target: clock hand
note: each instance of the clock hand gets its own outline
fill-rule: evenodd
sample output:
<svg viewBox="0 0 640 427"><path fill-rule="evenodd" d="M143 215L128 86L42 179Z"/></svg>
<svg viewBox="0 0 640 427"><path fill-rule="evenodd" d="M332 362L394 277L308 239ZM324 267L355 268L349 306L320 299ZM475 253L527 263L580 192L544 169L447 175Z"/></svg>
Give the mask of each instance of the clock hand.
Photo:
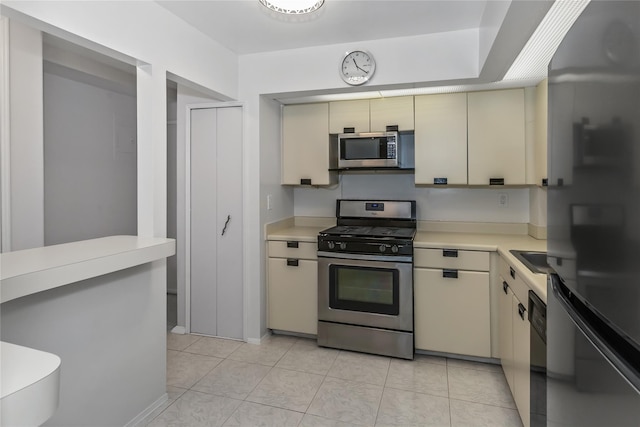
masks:
<svg viewBox="0 0 640 427"><path fill-rule="evenodd" d="M358 66L357 61L356 63L355 58L353 61L357 69L358 69L362 71L367 74L368 74L368 71L365 70Z"/></svg>

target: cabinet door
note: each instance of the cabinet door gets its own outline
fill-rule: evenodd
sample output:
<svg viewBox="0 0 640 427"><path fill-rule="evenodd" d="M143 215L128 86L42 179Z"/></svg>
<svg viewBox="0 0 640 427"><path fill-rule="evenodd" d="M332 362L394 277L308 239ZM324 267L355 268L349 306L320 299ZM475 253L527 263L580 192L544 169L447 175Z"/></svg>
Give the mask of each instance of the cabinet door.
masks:
<svg viewBox="0 0 640 427"><path fill-rule="evenodd" d="M329 103L329 113L330 133L335 134L339 134L344 132L344 128L354 128L355 132L370 132L369 100L352 100L350 101L338 101Z"/></svg>
<svg viewBox="0 0 640 427"><path fill-rule="evenodd" d="M492 179L502 180L505 185L518 185L526 183L525 168L525 125L524 92L523 88L497 91L475 92L468 94L468 177L469 185L489 185Z"/></svg>
<svg viewBox="0 0 640 427"><path fill-rule="evenodd" d="M425 269L414 269L414 302L415 344L418 349L484 357L491 357L489 283L489 273L485 272ZM457 278L445 277L454 271L457 273Z"/></svg>
<svg viewBox="0 0 640 427"><path fill-rule="evenodd" d="M269 258L268 263L268 327L272 329L316 335L317 331L317 261L309 260L278 258Z"/></svg>
<svg viewBox="0 0 640 427"><path fill-rule="evenodd" d="M402 97L397 97L374 99L370 99L370 131L385 131L387 126L398 126L398 131L407 131L414 130L414 98L411 96L406 96Z"/></svg>
<svg viewBox="0 0 640 427"><path fill-rule="evenodd" d="M501 277L498 291L498 300L499 344L499 355L505 376L509 386L512 391L514 390L514 372L513 349L513 294L507 282Z"/></svg>
<svg viewBox="0 0 640 427"><path fill-rule="evenodd" d="M282 157L282 184L299 185L303 184L316 185L329 185L333 183L333 176L329 173L330 155L328 124L328 103L319 103L318 104L288 105L283 107L283 134ZM300 180L309 180L304 183Z"/></svg>
<svg viewBox="0 0 640 427"><path fill-rule="evenodd" d="M536 90L535 115L535 133L534 156L535 184L539 186L543 186L543 180L547 180L547 141L548 121L547 117L548 107L547 108L548 100L547 79L545 79L537 85Z"/></svg>
<svg viewBox="0 0 640 427"><path fill-rule="evenodd" d="M517 408L524 426L529 427L530 423L530 324L527 317L527 313L524 305L515 296L512 298L513 304L513 342L514 364L514 386L512 390Z"/></svg>
<svg viewBox="0 0 640 427"><path fill-rule="evenodd" d="M441 184L445 179L447 184L467 185L467 97L466 93L457 93L453 94L425 95L415 97L415 184L433 184L440 180Z"/></svg>

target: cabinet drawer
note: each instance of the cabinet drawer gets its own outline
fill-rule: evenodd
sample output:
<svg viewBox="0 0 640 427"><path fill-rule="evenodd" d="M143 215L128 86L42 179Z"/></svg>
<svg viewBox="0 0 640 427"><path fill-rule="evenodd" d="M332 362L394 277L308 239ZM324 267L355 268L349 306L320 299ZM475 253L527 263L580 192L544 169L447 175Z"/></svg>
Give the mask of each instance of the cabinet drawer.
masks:
<svg viewBox="0 0 640 427"><path fill-rule="evenodd" d="M285 258L308 259L317 260L317 243L293 241L268 241L268 256L271 257Z"/></svg>
<svg viewBox="0 0 640 427"><path fill-rule="evenodd" d="M417 267L438 268L466 270L489 271L490 265L490 257L488 252L451 249L428 249L418 248L414 250L414 265Z"/></svg>

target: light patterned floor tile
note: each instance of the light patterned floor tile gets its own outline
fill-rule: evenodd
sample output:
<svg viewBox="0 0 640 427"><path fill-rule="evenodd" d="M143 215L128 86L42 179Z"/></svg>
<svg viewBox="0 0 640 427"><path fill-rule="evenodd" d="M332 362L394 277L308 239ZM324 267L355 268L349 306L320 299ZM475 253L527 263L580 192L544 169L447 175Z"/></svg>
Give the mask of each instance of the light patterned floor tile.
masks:
<svg viewBox="0 0 640 427"><path fill-rule="evenodd" d="M438 356L421 354L415 354L414 357L414 361L422 363L423 362L436 364L443 365L447 366L447 358Z"/></svg>
<svg viewBox="0 0 640 427"><path fill-rule="evenodd" d="M232 415L242 402L238 400L191 391L187 391L161 414L149 424L149 427L207 427L222 426L227 419Z"/></svg>
<svg viewBox="0 0 640 427"><path fill-rule="evenodd" d="M326 375L336 358L340 352L339 350L325 348L317 346L314 341L310 342L304 341L298 341L292 346L276 365L276 367L322 375Z"/></svg>
<svg viewBox="0 0 640 427"><path fill-rule="evenodd" d="M202 338L203 337L195 335L187 334L176 334L169 332L167 334L167 350L176 350L181 351Z"/></svg>
<svg viewBox="0 0 640 427"><path fill-rule="evenodd" d="M307 411L308 414L315 415L356 425L373 425L384 387L377 385L326 377Z"/></svg>
<svg viewBox="0 0 640 427"><path fill-rule="evenodd" d="M508 408L515 408L515 404L503 373L471 369L452 367L448 367L449 394L450 398L503 407Z"/></svg>
<svg viewBox="0 0 640 427"><path fill-rule="evenodd" d="M254 389L267 374L271 368L267 366L236 361L227 359L222 362L193 386L193 390L244 400Z"/></svg>
<svg viewBox="0 0 640 427"><path fill-rule="evenodd" d="M297 412L288 410L249 402L243 402L227 421L224 425L226 427L234 427L238 426L243 427L294 427L298 425L304 414Z"/></svg>
<svg viewBox="0 0 640 427"><path fill-rule="evenodd" d="M387 387L429 394L444 397L448 397L447 365L428 363L421 363L414 361L409 361L392 359L390 363L389 371L385 385Z"/></svg>
<svg viewBox="0 0 640 427"><path fill-rule="evenodd" d="M450 427L449 399L442 397L429 395L401 390L385 388L377 417L376 426L399 426L408 427L412 426L429 427Z"/></svg>
<svg viewBox="0 0 640 427"><path fill-rule="evenodd" d="M271 336L263 341L261 344L255 344L243 343L232 353L228 357L229 359L251 363L256 363L268 366L274 366L291 347L297 339L284 336Z"/></svg>
<svg viewBox="0 0 640 427"><path fill-rule="evenodd" d="M300 427L353 427L354 424L329 419L309 414L305 414L299 426Z"/></svg>
<svg viewBox="0 0 640 427"><path fill-rule="evenodd" d="M379 385L384 385L386 380L387 374L389 369L390 359L389 357L378 356L345 351L341 351L327 374L330 377L354 381L359 381Z"/></svg>
<svg viewBox="0 0 640 427"><path fill-rule="evenodd" d="M184 351L186 352L222 358L226 358L227 357L243 344L243 342L234 340L209 337L203 337L189 346Z"/></svg>
<svg viewBox="0 0 640 427"><path fill-rule="evenodd" d="M169 350L167 353L167 385L182 388L190 388L220 363L223 359Z"/></svg>
<svg viewBox="0 0 640 427"><path fill-rule="evenodd" d="M451 417L451 423L452 427L523 427L517 410L504 408L476 403L462 401L451 399L450 403Z"/></svg>
<svg viewBox="0 0 640 427"><path fill-rule="evenodd" d="M187 389L180 388L176 387L167 386L167 390L168 400L163 404L159 407L155 409L152 413L148 415L146 423L141 424L144 426L147 426L160 414L168 407L187 391Z"/></svg>
<svg viewBox="0 0 640 427"><path fill-rule="evenodd" d="M447 359L447 366L461 368L480 370L491 372L496 372L501 373L502 369L501 365L497 364L477 362L459 359Z"/></svg>
<svg viewBox="0 0 640 427"><path fill-rule="evenodd" d="M273 368L247 398L246 400L252 402L259 403L300 412L305 412L315 395L323 381L324 377L320 375L282 369L277 368Z"/></svg>

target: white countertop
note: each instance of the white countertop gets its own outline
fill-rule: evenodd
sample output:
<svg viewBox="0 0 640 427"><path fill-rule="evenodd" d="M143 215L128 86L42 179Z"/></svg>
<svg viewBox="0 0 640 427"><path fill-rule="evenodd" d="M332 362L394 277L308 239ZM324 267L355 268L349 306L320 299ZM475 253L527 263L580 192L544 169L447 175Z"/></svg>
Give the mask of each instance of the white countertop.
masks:
<svg viewBox="0 0 640 427"><path fill-rule="evenodd" d="M59 375L61 363L61 359L53 354L5 342L0 342L0 375L1 425L40 425L52 416L58 406L59 396Z"/></svg>
<svg viewBox="0 0 640 427"><path fill-rule="evenodd" d="M90 278L161 259L175 254L175 239L129 236L110 236L101 238L17 251L0 254L0 303Z"/></svg>

